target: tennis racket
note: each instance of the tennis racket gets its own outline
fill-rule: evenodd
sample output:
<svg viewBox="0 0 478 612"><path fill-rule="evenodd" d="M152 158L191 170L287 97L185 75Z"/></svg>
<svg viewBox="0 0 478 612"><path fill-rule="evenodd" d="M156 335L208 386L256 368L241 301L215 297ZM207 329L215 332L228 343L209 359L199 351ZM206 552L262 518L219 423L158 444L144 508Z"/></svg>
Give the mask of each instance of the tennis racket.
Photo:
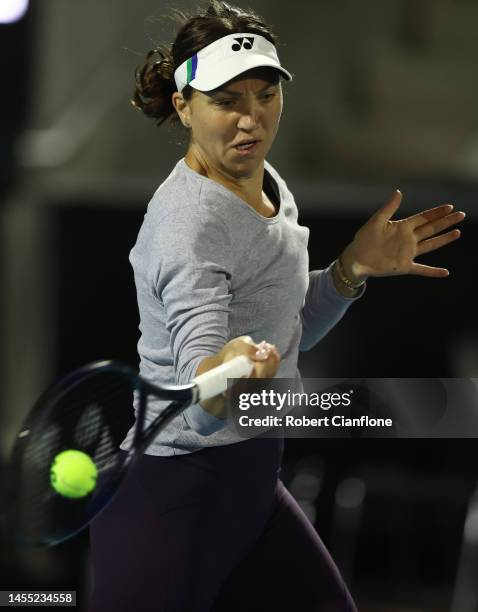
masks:
<svg viewBox="0 0 478 612"><path fill-rule="evenodd" d="M227 391L227 379L247 376L252 372L253 364L246 356L239 356L195 378L190 384L179 386L168 385L156 386L143 379L131 368L119 362L111 361L93 362L70 373L43 393L24 421L14 443L10 460L8 500L9 504L5 512L8 534L17 546L26 547L53 546L70 538L82 530L104 509L114 496L125 476L164 426L187 407ZM72 449L82 451L94 461L97 471L96 485L93 491L81 498L66 497L55 490L51 483L51 466L56 456L63 451ZM150 395L171 401L145 429L147 406ZM119 447L135 420L132 408L135 393L138 397L135 428L132 445L127 452L122 452Z"/></svg>

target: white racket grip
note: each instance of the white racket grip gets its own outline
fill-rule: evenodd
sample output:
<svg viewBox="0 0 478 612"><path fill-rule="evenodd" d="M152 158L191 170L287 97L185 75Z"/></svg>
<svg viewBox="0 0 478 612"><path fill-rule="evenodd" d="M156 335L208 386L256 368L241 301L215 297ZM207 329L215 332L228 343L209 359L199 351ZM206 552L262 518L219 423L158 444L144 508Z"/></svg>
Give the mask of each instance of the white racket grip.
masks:
<svg viewBox="0 0 478 612"><path fill-rule="evenodd" d="M219 366L208 371L194 378L192 382L198 386L199 390L199 401L206 400L227 391L227 378L240 378L244 376L249 376L253 368L253 363L248 357L241 355L225 362Z"/></svg>

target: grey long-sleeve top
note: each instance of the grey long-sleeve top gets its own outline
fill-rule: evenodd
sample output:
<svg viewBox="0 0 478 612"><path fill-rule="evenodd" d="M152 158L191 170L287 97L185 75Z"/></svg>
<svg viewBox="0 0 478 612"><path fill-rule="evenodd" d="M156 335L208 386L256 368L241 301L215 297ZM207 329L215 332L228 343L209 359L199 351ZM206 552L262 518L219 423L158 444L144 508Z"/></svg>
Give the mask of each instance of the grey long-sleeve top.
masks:
<svg viewBox="0 0 478 612"><path fill-rule="evenodd" d="M256 343L265 340L276 345L282 359L276 377L300 379L297 353L313 348L342 317L350 305L364 293L365 288L354 298L346 298L338 292L332 280L332 263L326 269L309 271L308 245L309 228L298 224L298 210L293 196L286 183L269 162L264 161L264 191L281 206L274 217L266 218L226 187L194 171L182 158L153 195L129 259L133 268L140 319L138 349L140 360L139 374L153 383L186 384L192 381L199 363L207 356L215 354L232 338L248 334ZM174 418L159 434L145 453L164 456L190 453L205 447L230 444L242 441L230 422L213 416L196 403ZM146 425L170 402L149 398ZM133 425L120 447L127 450L133 439ZM135 394L134 407L136 412L138 398Z"/></svg>

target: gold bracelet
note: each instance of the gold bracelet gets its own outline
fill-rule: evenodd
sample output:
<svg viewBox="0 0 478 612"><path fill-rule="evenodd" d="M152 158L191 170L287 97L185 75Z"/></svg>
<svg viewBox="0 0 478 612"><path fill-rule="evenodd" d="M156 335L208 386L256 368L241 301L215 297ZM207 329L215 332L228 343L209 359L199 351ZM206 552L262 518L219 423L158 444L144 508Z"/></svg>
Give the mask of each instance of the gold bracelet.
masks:
<svg viewBox="0 0 478 612"><path fill-rule="evenodd" d="M353 289L357 289L361 287L365 284L365 280L360 281L362 282L356 283L352 282L345 274L342 263L341 258L341 254L335 261L338 274L340 279L348 288Z"/></svg>

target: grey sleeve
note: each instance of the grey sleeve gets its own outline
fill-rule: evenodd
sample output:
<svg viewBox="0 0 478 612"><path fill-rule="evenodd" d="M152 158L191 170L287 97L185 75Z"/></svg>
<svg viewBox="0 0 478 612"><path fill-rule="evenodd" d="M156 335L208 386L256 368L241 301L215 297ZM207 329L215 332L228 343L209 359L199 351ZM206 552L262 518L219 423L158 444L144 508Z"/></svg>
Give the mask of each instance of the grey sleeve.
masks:
<svg viewBox="0 0 478 612"><path fill-rule="evenodd" d="M332 276L332 263L326 269L309 271L309 286L301 312L302 328L302 333L299 350L303 352L311 349L338 323L352 303L363 296L366 287L365 284L357 296L350 298L342 295L335 287Z"/></svg>
<svg viewBox="0 0 478 612"><path fill-rule="evenodd" d="M179 385L190 383L195 376L196 369L203 358L217 353L229 339L229 304L232 298L231 289L230 245L226 226L218 217L211 214L204 218L195 211L183 210L170 215L160 223L155 240L159 253L159 266L155 287L158 299L163 303L166 317L166 326L170 336L170 347L173 358L175 373L175 383ZM190 427L202 435L208 435L225 426L228 422L213 416L196 403L185 410L184 415Z"/></svg>

